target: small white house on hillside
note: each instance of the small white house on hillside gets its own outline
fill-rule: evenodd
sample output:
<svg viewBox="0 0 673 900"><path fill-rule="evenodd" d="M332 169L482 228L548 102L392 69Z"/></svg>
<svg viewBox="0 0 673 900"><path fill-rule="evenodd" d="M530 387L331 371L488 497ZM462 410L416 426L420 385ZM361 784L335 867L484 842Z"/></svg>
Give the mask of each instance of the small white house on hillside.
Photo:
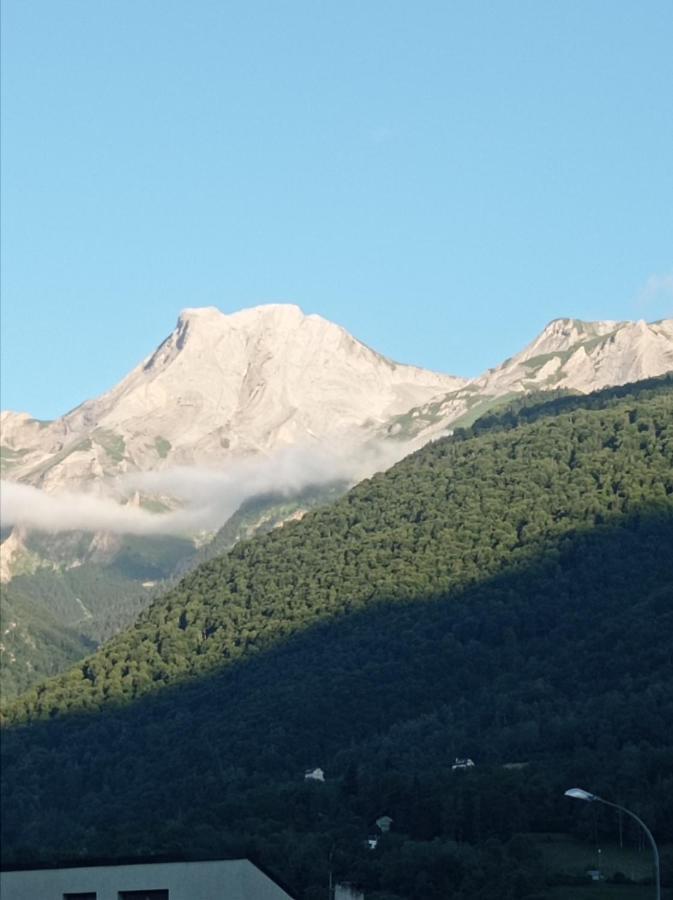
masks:
<svg viewBox="0 0 673 900"><path fill-rule="evenodd" d="M290 894L270 876L247 859L181 862L141 862L128 864L82 865L48 868L5 868L0 873L0 897L4 900L293 900Z"/></svg>
<svg viewBox="0 0 673 900"><path fill-rule="evenodd" d="M376 819L376 824L379 829L382 833L388 833L390 830L394 820L388 815L384 815Z"/></svg>
<svg viewBox="0 0 673 900"><path fill-rule="evenodd" d="M467 769L475 766L475 764L471 758L456 758L453 765L451 766L452 770Z"/></svg>

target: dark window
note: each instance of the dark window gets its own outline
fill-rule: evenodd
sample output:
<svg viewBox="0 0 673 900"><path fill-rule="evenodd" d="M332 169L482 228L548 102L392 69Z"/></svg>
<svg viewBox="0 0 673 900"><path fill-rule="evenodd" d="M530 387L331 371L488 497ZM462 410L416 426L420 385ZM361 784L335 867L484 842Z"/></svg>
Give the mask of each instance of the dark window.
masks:
<svg viewBox="0 0 673 900"><path fill-rule="evenodd" d="M118 896L120 900L169 900L169 891L166 889L156 889L152 890L145 890L121 891Z"/></svg>
<svg viewBox="0 0 673 900"><path fill-rule="evenodd" d="M63 894L63 900L96 900L97 896L95 892L71 892Z"/></svg>

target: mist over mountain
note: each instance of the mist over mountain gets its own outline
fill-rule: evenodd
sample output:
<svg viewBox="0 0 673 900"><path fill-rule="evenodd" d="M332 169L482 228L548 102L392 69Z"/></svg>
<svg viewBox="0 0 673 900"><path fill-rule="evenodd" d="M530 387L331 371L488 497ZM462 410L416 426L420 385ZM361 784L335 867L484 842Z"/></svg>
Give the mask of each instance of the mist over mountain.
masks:
<svg viewBox="0 0 673 900"><path fill-rule="evenodd" d="M77 529L123 533L187 533L217 528L250 496L273 490L290 493L330 481L354 482L388 466L413 449L518 394L539 390L564 389L585 392L661 374L673 368L673 319L655 323L554 321L521 353L472 381L392 362L359 342L342 328L291 305L269 305L226 315L214 308L183 310L173 333L112 390L52 422L38 422L25 413L2 412L2 474L10 481L3 492L3 521L49 531Z"/></svg>
<svg viewBox="0 0 673 900"><path fill-rule="evenodd" d="M49 490L131 472L209 464L304 444L310 445L352 433L361 441L359 430L463 384L465 380L393 363L355 340L345 330L315 315L305 316L297 306L271 305L226 315L213 308L183 310L173 333L115 388L51 423L36 423L26 415L4 414L5 441L14 455L9 463L12 477Z"/></svg>
<svg viewBox="0 0 673 900"><path fill-rule="evenodd" d="M161 583L183 573L195 561L221 552L241 537L278 526L333 498L360 480L389 467L410 452L512 400L536 391L587 391L673 370L673 319L655 323L554 321L522 352L471 381L392 362L359 342L341 327L289 305L271 305L226 315L214 308L183 310L174 331L116 387L52 422L37 421L25 413L2 412L2 462L0 578L5 584L20 576L20 592L12 591L11 637L0 652L13 673L5 685L29 685L64 657L62 646L85 653L91 645L128 624ZM42 615L66 631L53 640L57 630L37 627ZM239 526L221 528L242 508L247 510ZM216 534L212 551L203 546ZM64 598L56 610L52 596Z"/></svg>

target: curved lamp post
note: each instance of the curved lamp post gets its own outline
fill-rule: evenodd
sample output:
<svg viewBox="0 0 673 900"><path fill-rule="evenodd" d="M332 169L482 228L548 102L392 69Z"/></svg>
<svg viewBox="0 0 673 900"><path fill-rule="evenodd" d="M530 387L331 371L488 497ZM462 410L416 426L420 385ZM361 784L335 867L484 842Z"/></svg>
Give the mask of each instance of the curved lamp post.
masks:
<svg viewBox="0 0 673 900"><path fill-rule="evenodd" d="M643 821L634 813L624 807L606 800L585 790L578 788L572 788L564 792L564 796L585 801L596 801L617 809L625 813L635 820L644 830L651 844L654 855L655 865L655 876L656 896L657 900L661 900L660 869L660 862L658 849L652 834Z"/></svg>

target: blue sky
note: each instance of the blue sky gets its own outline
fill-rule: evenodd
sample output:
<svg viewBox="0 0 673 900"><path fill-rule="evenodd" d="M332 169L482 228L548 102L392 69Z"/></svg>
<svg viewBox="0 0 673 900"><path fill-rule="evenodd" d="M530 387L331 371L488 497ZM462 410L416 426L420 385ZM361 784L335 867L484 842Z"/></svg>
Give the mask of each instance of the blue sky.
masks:
<svg viewBox="0 0 673 900"><path fill-rule="evenodd" d="M2 406L49 418L110 387L169 333L181 307L215 305L226 311L266 302L290 301L340 323L372 347L398 360L470 376L512 354L554 317L655 319L673 315L673 6L670 0L535 0L403 0L2 0Z"/></svg>

